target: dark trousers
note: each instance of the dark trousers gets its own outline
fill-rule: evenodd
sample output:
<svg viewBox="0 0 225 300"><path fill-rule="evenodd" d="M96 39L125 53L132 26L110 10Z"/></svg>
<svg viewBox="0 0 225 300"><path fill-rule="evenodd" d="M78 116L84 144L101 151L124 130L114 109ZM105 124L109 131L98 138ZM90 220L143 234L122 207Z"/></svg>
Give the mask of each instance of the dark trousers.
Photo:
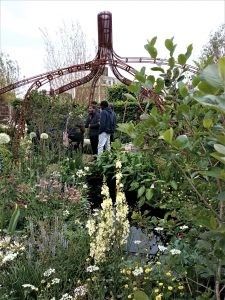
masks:
<svg viewBox="0 0 225 300"><path fill-rule="evenodd" d="M95 155L96 155L98 151L97 152L98 148L98 135L94 135L96 136L90 136L90 141L92 150L92 154Z"/></svg>

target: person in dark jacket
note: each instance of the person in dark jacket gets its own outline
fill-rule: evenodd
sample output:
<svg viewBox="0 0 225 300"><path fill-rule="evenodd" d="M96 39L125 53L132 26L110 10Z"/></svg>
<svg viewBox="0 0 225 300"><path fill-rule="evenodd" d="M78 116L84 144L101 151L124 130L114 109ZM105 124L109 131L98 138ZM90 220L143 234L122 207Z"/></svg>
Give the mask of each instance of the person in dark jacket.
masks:
<svg viewBox="0 0 225 300"><path fill-rule="evenodd" d="M109 106L112 111L113 117L113 126L114 124L113 129L113 131L111 135L110 136L110 143L114 142L114 135L116 128L116 115L114 109L114 107L112 103L109 103Z"/></svg>
<svg viewBox="0 0 225 300"><path fill-rule="evenodd" d="M93 105L89 106L89 114L86 121L85 128L89 128L89 136L92 150L92 154L95 155L97 154L98 144L98 139L100 123L100 113L96 105L92 104Z"/></svg>
<svg viewBox="0 0 225 300"><path fill-rule="evenodd" d="M98 154L100 154L103 152L104 148L104 145L106 150L110 150L110 135L112 134L115 127L113 114L111 109L110 109L107 101L102 101L100 104L101 111L100 116L99 138L98 145Z"/></svg>
<svg viewBox="0 0 225 300"><path fill-rule="evenodd" d="M77 115L75 111L71 111L73 112L70 112L66 122L67 122L67 130L69 141L69 149L72 150L79 150L83 151L83 146L84 134L85 130L84 123L81 116Z"/></svg>

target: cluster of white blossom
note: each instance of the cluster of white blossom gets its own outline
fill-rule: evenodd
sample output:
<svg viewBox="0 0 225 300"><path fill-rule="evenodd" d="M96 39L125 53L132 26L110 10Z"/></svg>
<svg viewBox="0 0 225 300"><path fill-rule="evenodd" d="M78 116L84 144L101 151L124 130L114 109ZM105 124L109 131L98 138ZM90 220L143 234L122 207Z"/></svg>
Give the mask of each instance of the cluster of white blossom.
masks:
<svg viewBox="0 0 225 300"><path fill-rule="evenodd" d="M63 295L62 296L59 300L69 300L73 299L73 297L67 293Z"/></svg>
<svg viewBox="0 0 225 300"><path fill-rule="evenodd" d="M143 274L144 271L142 267L138 267L136 268L132 271L132 272L135 277L139 276L139 275Z"/></svg>
<svg viewBox="0 0 225 300"><path fill-rule="evenodd" d="M38 291L38 288L33 285L29 284L23 284L22 287L26 289L30 289L36 291Z"/></svg>
<svg viewBox="0 0 225 300"><path fill-rule="evenodd" d="M8 144L10 141L10 136L8 134L4 133L0 133L0 144Z"/></svg>
<svg viewBox="0 0 225 300"><path fill-rule="evenodd" d="M87 294L87 290L88 291L86 286L84 285L82 286L78 286L80 287L75 288L74 293L74 300L79 299L79 297L83 297Z"/></svg>
<svg viewBox="0 0 225 300"><path fill-rule="evenodd" d="M0 266L5 264L9 262L14 260L19 254L25 250L25 249L24 245L16 241L12 240L10 236L5 236L0 239Z"/></svg>
<svg viewBox="0 0 225 300"><path fill-rule="evenodd" d="M52 274L55 273L55 269L51 268L49 268L49 269L45 271L43 275L46 277L48 277Z"/></svg>

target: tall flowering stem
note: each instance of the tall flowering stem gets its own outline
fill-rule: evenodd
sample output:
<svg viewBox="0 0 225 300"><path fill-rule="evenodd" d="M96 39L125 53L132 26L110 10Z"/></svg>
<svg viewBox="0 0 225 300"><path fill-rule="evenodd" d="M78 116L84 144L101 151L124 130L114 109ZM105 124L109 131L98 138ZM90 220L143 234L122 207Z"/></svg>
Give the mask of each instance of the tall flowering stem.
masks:
<svg viewBox="0 0 225 300"><path fill-rule="evenodd" d="M115 217L113 207L112 201L109 195L109 189L104 182L102 189L103 201L101 205L102 209L97 213L96 218L92 218L88 221L86 226L91 239L90 246L90 256L94 259L96 264L100 262L105 260L105 255L110 249L115 231L114 225L114 221Z"/></svg>
<svg viewBox="0 0 225 300"><path fill-rule="evenodd" d="M101 194L103 195L103 201L101 205L101 209L93 217L89 219L86 226L90 237L90 255L94 260L96 265L105 261L107 257L107 253L113 250L114 252L126 244L127 238L129 234L129 221L127 220L128 210L128 206L126 202L125 196L122 189L123 187L121 181L122 176L121 169L121 162L117 160L116 165L116 186L117 192L115 205L113 205L112 201L109 194L109 190L104 181Z"/></svg>
<svg viewBox="0 0 225 300"><path fill-rule="evenodd" d="M117 234L120 238L119 243L120 241L120 245L124 245L126 243L129 233L130 227L128 219L128 214L129 210L123 190L123 185L121 182L122 177L121 168L121 163L118 159L116 162L116 191L117 189L116 198L116 210L115 214L117 225Z"/></svg>

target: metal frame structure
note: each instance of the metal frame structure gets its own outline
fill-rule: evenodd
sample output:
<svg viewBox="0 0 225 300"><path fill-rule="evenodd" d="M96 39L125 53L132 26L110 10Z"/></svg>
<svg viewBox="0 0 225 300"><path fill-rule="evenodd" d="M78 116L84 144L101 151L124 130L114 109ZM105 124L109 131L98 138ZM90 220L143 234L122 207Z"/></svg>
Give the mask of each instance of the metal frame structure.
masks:
<svg viewBox="0 0 225 300"><path fill-rule="evenodd" d="M84 84L92 80L92 83L90 89L89 102L93 100L96 83L104 71L105 66L109 65L113 73L117 79L126 85L130 85L132 81L125 77L120 73L119 69L123 70L134 76L137 71L127 63L149 63L163 65L167 65L169 60L158 58L154 59L146 57L121 57L115 53L113 49L112 26L112 14L109 12L102 12L98 14L98 50L95 58L91 61L81 64L75 65L40 74L17 82L9 85L0 89L0 94L2 94L25 85L31 84L26 94L25 99L29 96L30 92L34 89L38 89L48 83L62 76L72 73L83 71L89 71L89 74L81 78L55 89L50 89L50 95L57 95ZM161 103L159 95L155 94L153 90L146 90L146 94L151 97L157 102ZM184 66L190 71L194 73L197 72L197 69L189 65Z"/></svg>
<svg viewBox="0 0 225 300"><path fill-rule="evenodd" d="M16 135L19 140L23 132L25 123L24 118L29 99L30 94L33 89L38 89L48 83L49 83L51 88L51 82L55 79L68 74L83 71L89 71L89 74L81 78L55 89L50 88L49 94L53 96L57 95L84 84L90 81L92 81L90 88L89 103L93 100L95 89L97 82L104 71L105 66L109 65L116 78L125 85L130 85L132 81L127 78L120 73L121 69L134 76L135 76L136 70L127 63L147 63L163 65L168 65L168 60L158 58L154 59L147 57L121 57L114 52L113 48L112 25L112 14L109 12L100 12L97 17L98 27L98 48L97 53L94 59L86 63L75 65L40 74L14 83L0 89L0 95L25 85L31 84L25 95L18 123L18 130ZM151 89L146 89L142 88L142 93L144 97L148 97L152 99L160 110L163 110L163 99ZM184 66L191 72L196 73L198 70L192 66L188 65Z"/></svg>

